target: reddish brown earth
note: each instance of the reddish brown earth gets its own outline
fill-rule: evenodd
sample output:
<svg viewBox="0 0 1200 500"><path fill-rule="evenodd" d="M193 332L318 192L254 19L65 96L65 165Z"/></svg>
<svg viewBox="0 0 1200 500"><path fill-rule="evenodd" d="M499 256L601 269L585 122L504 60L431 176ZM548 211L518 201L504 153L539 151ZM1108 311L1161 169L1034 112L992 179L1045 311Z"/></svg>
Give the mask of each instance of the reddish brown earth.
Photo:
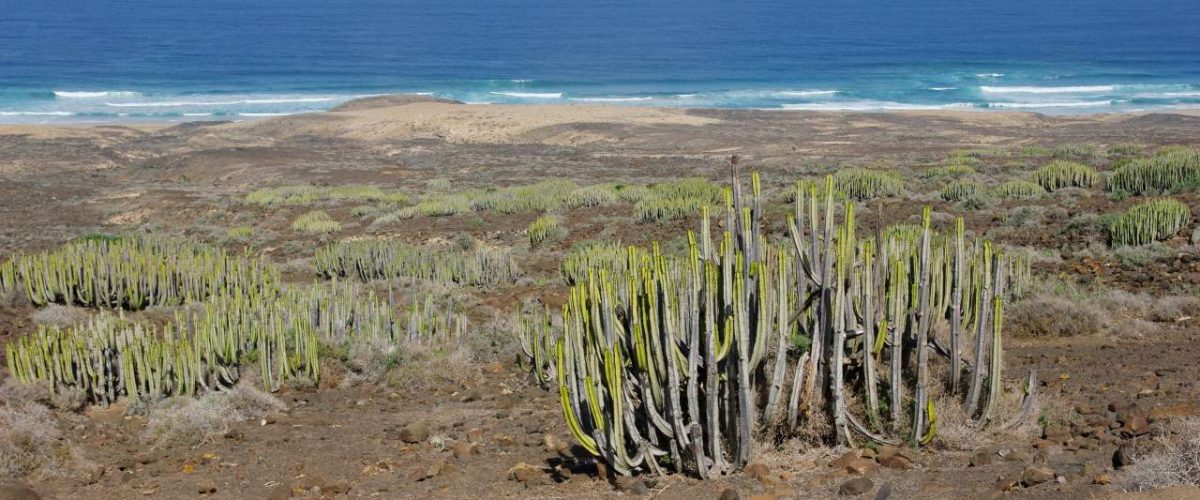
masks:
<svg viewBox="0 0 1200 500"><path fill-rule="evenodd" d="M281 264L310 256L319 243L286 229L293 217L312 207L262 208L239 202L246 192L265 186L310 182L324 184L372 183L417 191L432 177L450 177L456 187L522 183L558 175L584 182L640 182L688 176L722 177L725 158L735 151L761 170L768 186L777 191L800 175L816 175L844 165L889 166L911 174L956 149L1091 144L1200 144L1200 118L1184 115L1125 115L1059 118L1013 113L922 113L852 114L737 111L663 111L661 117L580 107L552 112L532 127L516 127L528 112L514 107L512 121L502 121L503 110L472 118L470 107L421 103L247 123L161 127L0 128L0 256L49 248L88 232L160 231L220 243L227 228L250 223L258 232L252 249ZM538 387L504 356L447 377L432 373L418 384L285 391L277 395L290 409L262 420L237 423L228 435L196 447L150 448L143 438L145 417L126 417L122 405L55 415L70 439L97 468L71 478L24 482L46 498L189 498L304 498L376 497L381 498L602 498L648 494L664 498L716 498L729 489L746 498L830 498L854 475L832 465L845 450L774 451L763 445L765 469L704 482L680 475L632 481L605 478L589 460L547 449L546 442L570 443L555 395ZM867 474L872 486L863 498L894 498L1097 498L1117 494L1095 480L1112 472L1112 456L1119 446L1147 447L1157 424L1197 413L1200 400L1200 318L1160 322L1152 337L1126 332L1054 339L1007 339L1006 372L1014 382L1035 367L1043 413L1068 423L1060 433L1009 439L964 450L930 449L914 456L913 470L880 469ZM1071 281L1160 294L1195 293L1200 282L1200 261L1184 237L1166 243L1172 252L1140 267L1084 252L1098 237L1091 231L1063 231L1074 216L1126 209L1134 200L1112 201L1096 190L1073 199L1062 213L1002 234L1001 241L1057 251L1062 259L1036 264L1037 272ZM473 320L506 313L522 298L558 304L565 289L557 277L557 258L575 242L604 236L630 243L669 242L693 227L689 222L634 225L628 205L568 211L568 238L521 255L528 281L492 290L474 291ZM375 234L419 242L464 233L491 244L528 247L523 230L537 215L470 214L440 219L419 218L376 229L348 215L354 204L325 206L345 227L324 240ZM969 213L937 199L933 183L910 199L865 206L864 225L911 221L928 202L939 212L964 214L970 231L984 234L1000 226L1013 201ZM34 308L17 300L0 305L0 345L33 329ZM1066 481L1011 487L1029 467L1049 467ZM988 172L1028 171L1035 161L1014 157L988 166ZM409 426L427 426L428 436L410 444L401 437ZM992 458L990 465L968 466L976 452ZM1181 198L1200 214L1200 198L1193 194ZM1149 429L1131 428L1127 421L1143 417ZM294 280L312 280L301 268L288 275ZM1057 197L1033 203L1050 206L1064 203Z"/></svg>

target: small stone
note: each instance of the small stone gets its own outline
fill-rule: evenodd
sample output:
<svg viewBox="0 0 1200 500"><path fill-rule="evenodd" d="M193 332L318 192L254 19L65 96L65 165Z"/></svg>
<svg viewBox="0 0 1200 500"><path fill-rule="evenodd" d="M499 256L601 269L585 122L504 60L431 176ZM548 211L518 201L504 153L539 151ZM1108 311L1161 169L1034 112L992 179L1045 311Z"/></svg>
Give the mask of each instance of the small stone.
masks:
<svg viewBox="0 0 1200 500"><path fill-rule="evenodd" d="M885 483L879 490L875 495L874 500L888 500L891 498L892 490L891 483Z"/></svg>
<svg viewBox="0 0 1200 500"><path fill-rule="evenodd" d="M628 477L622 476L617 479L617 486L619 490L636 495L645 495L649 493L650 489L643 478L637 477Z"/></svg>
<svg viewBox="0 0 1200 500"><path fill-rule="evenodd" d="M1129 437L1134 437L1143 435L1149 433L1150 429L1148 420L1145 416L1140 414L1128 417L1121 428L1122 435Z"/></svg>
<svg viewBox="0 0 1200 500"><path fill-rule="evenodd" d="M406 443L413 444L424 442L427 438L428 440L429 432L428 425L423 422L412 422L400 430L399 438Z"/></svg>
<svg viewBox="0 0 1200 500"><path fill-rule="evenodd" d="M548 452L554 453L564 458L572 458L571 447L570 443L552 434L546 434L543 439L543 448Z"/></svg>
<svg viewBox="0 0 1200 500"><path fill-rule="evenodd" d="M913 463L903 456L899 455L891 455L893 456L880 457L879 464L884 467L891 469L902 470L909 470L913 468Z"/></svg>
<svg viewBox="0 0 1200 500"><path fill-rule="evenodd" d="M1071 440L1072 436L1071 432L1066 426L1059 424L1047 424L1044 430L1043 436L1045 440L1058 444L1064 444Z"/></svg>
<svg viewBox="0 0 1200 500"><path fill-rule="evenodd" d="M861 458L874 459L878 457L878 453L876 450L869 448L864 448L861 452Z"/></svg>
<svg viewBox="0 0 1200 500"><path fill-rule="evenodd" d="M212 494L217 491L217 487L215 482L211 480L203 480L198 483L197 488L198 493L202 495Z"/></svg>
<svg viewBox="0 0 1200 500"><path fill-rule="evenodd" d="M846 465L844 469L846 472L857 475L867 475L877 470L879 466L875 461L861 458L856 458Z"/></svg>
<svg viewBox="0 0 1200 500"><path fill-rule="evenodd" d="M424 472L415 479L418 481L423 481L440 475L446 466L446 461L443 459L438 459L433 462Z"/></svg>
<svg viewBox="0 0 1200 500"><path fill-rule="evenodd" d="M19 484L0 484L0 500L40 500L41 498L37 492L26 486Z"/></svg>
<svg viewBox="0 0 1200 500"><path fill-rule="evenodd" d="M1022 474L1014 471L999 478L998 479L995 485L995 489L1002 491L1010 491L1020 486L1022 479Z"/></svg>
<svg viewBox="0 0 1200 500"><path fill-rule="evenodd" d="M1029 460L1029 453L1022 449L1014 449L1003 455L1003 456L1006 461L1015 462L1024 462Z"/></svg>
<svg viewBox="0 0 1200 500"><path fill-rule="evenodd" d="M1132 450L1129 446L1122 444L1114 453L1112 459L1113 468L1118 470L1126 466L1133 464Z"/></svg>
<svg viewBox="0 0 1200 500"><path fill-rule="evenodd" d="M736 489L731 488L726 488L721 494L717 500L740 500L740 497Z"/></svg>
<svg viewBox="0 0 1200 500"><path fill-rule="evenodd" d="M1076 412L1081 415L1088 415L1093 414L1094 410L1090 405L1084 404L1080 404L1075 407Z"/></svg>
<svg viewBox="0 0 1200 500"><path fill-rule="evenodd" d="M474 445L465 441L457 441L452 448L452 453L455 458L461 461L474 454L476 450Z"/></svg>
<svg viewBox="0 0 1200 500"><path fill-rule="evenodd" d="M1024 486L1028 487L1044 483L1055 479L1055 475L1052 469L1036 467L1028 467L1023 471L1021 478L1021 482Z"/></svg>
<svg viewBox="0 0 1200 500"><path fill-rule="evenodd" d="M765 464L755 462L749 465L745 468L744 473L749 476L761 482L769 480L770 470Z"/></svg>
<svg viewBox="0 0 1200 500"><path fill-rule="evenodd" d="M542 482L540 481L546 476L541 468L521 462L509 469L509 475L510 479L527 484Z"/></svg>
<svg viewBox="0 0 1200 500"><path fill-rule="evenodd" d="M1111 484L1112 480L1111 476L1106 473L1102 473L1096 475L1093 479L1093 483L1099 485L1107 485Z"/></svg>
<svg viewBox="0 0 1200 500"><path fill-rule="evenodd" d="M904 458L911 462L915 462L915 456L907 450L903 448L891 445L886 445L881 447L878 453L878 458L881 459L894 456L899 456Z"/></svg>
<svg viewBox="0 0 1200 500"><path fill-rule="evenodd" d="M1193 405L1185 403L1171 406L1162 406L1153 408L1148 412L1147 417L1148 421L1152 423L1160 422L1182 417L1193 416L1197 414L1196 408Z"/></svg>
<svg viewBox="0 0 1200 500"><path fill-rule="evenodd" d="M853 461L861 458L858 452L854 451L849 451L833 461L829 464L831 468L843 469Z"/></svg>
<svg viewBox="0 0 1200 500"><path fill-rule="evenodd" d="M993 454L986 451L980 451L971 456L969 464L972 467L980 467L990 465L993 461Z"/></svg>
<svg viewBox="0 0 1200 500"><path fill-rule="evenodd" d="M856 496L861 495L870 491L875 487L873 483L870 479L861 477L848 480L841 485L838 491L840 495L849 496Z"/></svg>

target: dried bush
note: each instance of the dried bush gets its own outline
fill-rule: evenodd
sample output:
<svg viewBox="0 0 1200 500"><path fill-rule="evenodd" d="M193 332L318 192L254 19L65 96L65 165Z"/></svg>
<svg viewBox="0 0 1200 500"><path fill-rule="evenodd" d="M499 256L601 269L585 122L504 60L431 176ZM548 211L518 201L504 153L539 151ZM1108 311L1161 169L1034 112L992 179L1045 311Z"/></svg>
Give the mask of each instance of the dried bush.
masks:
<svg viewBox="0 0 1200 500"><path fill-rule="evenodd" d="M1040 294L1017 302L1005 313L1006 327L1013 335L1021 337L1062 337L1094 334L1104 332L1109 322L1107 315L1103 310L1091 303L1070 300L1055 295Z"/></svg>
<svg viewBox="0 0 1200 500"><path fill-rule="evenodd" d="M178 445L195 446L212 440L228 432L232 423L259 418L271 412L286 410L286 405L275 397L256 389L248 384L240 384L228 390L210 392L199 398L179 397L165 400L151 412L146 432L147 437L155 447L162 447Z"/></svg>
<svg viewBox="0 0 1200 500"><path fill-rule="evenodd" d="M1175 486L1200 486L1200 419L1192 418L1177 423L1171 431L1159 439L1162 446L1152 452L1135 458L1134 464L1125 467L1121 485L1127 491L1143 491Z"/></svg>
<svg viewBox="0 0 1200 500"><path fill-rule="evenodd" d="M87 463L72 444L64 438L48 408L35 402L0 407L0 478L15 479L31 478L38 479L69 476L84 467Z"/></svg>

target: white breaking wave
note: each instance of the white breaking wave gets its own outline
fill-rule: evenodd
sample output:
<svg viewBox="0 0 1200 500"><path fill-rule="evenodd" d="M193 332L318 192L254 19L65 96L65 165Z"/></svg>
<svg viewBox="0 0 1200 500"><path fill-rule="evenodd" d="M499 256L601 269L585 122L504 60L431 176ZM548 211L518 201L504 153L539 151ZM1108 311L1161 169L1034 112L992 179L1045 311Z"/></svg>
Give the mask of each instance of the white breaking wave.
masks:
<svg viewBox="0 0 1200 500"><path fill-rule="evenodd" d="M972 107L972 103L928 104L918 104L887 101L859 100L858 101L783 104L781 108L790 110L825 111L861 111L884 110L928 110Z"/></svg>
<svg viewBox="0 0 1200 500"><path fill-rule="evenodd" d="M585 102L630 102L647 101L652 100L652 97L585 97L571 98L569 100Z"/></svg>
<svg viewBox="0 0 1200 500"><path fill-rule="evenodd" d="M1175 98L1191 98L1200 97L1200 91L1180 91L1178 92L1151 92L1135 94L1134 98L1152 99Z"/></svg>
<svg viewBox="0 0 1200 500"><path fill-rule="evenodd" d="M839 90L806 90L798 91L787 90L775 92L778 95L788 97L807 97L811 96L834 95L842 92Z"/></svg>
<svg viewBox="0 0 1200 500"><path fill-rule="evenodd" d="M278 104L324 102L330 102L338 99L333 97L306 97L304 98L296 97L294 98L258 98L224 101L169 101L118 103L106 102L105 105L115 107L174 107L197 106L230 105L251 104Z"/></svg>
<svg viewBox="0 0 1200 500"><path fill-rule="evenodd" d="M560 92L540 93L522 92L489 92L492 94L519 98L540 99L556 99L561 98L563 94Z"/></svg>
<svg viewBox="0 0 1200 500"><path fill-rule="evenodd" d="M111 97L127 97L140 96L141 93L134 91L52 91L57 98L80 99Z"/></svg>
<svg viewBox="0 0 1200 500"><path fill-rule="evenodd" d="M697 96L698 95L693 93L691 94L678 94L674 96L677 98L693 98Z"/></svg>
<svg viewBox="0 0 1200 500"><path fill-rule="evenodd" d="M988 78L988 79L1001 77L1006 75L1003 73L980 73L975 75L976 77L981 78Z"/></svg>
<svg viewBox="0 0 1200 500"><path fill-rule="evenodd" d="M1029 86L1006 86L1002 87L990 86L981 86L980 90L985 93L998 94L1055 94L1078 93L1105 93L1115 91L1116 85L1096 85L1094 86L1069 86L1051 87Z"/></svg>
<svg viewBox="0 0 1200 500"><path fill-rule="evenodd" d="M990 102L986 104L990 108L1028 108L1032 109L1041 108L1058 108L1065 107L1069 108L1082 107L1101 107L1110 106L1121 101L1101 100L1093 101L1071 101L1049 102Z"/></svg>
<svg viewBox="0 0 1200 500"><path fill-rule="evenodd" d="M240 116L251 117L267 117L284 116L308 112L309 111L297 111L295 112L264 113L248 112L242 112L236 113Z"/></svg>
<svg viewBox="0 0 1200 500"><path fill-rule="evenodd" d="M48 111L44 112L26 111L0 111L0 116L74 116L76 113L63 111Z"/></svg>
<svg viewBox="0 0 1200 500"><path fill-rule="evenodd" d="M212 113L184 113L182 114L183 116L192 117L211 116L214 114Z"/></svg>
<svg viewBox="0 0 1200 500"><path fill-rule="evenodd" d="M931 87L927 89L929 90L936 91L943 91L956 90L959 88L957 87Z"/></svg>

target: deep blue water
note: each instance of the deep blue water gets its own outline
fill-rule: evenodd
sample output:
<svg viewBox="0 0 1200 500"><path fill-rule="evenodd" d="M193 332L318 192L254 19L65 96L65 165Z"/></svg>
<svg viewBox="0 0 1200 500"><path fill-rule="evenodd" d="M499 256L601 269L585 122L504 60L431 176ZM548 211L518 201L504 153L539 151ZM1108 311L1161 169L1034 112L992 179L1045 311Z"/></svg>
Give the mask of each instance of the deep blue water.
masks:
<svg viewBox="0 0 1200 500"><path fill-rule="evenodd" d="M75 121L220 119L322 110L355 96L397 92L422 92L477 103L610 103L640 105L809 109L881 109L936 108L1017 109L1061 113L1200 107L1200 0L773 0L760 2L657 0L410 0L0 0L0 121Z"/></svg>

